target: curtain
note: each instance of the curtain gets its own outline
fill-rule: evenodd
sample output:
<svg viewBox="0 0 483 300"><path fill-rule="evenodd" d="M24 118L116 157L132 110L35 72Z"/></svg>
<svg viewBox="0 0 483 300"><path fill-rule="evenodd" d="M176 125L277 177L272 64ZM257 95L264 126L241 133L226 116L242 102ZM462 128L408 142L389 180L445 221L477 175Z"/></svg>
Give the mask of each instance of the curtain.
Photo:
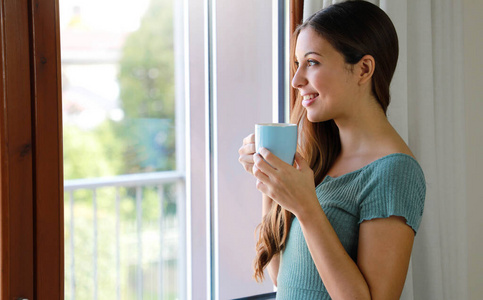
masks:
<svg viewBox="0 0 483 300"><path fill-rule="evenodd" d="M427 191L425 209L421 226L416 238L406 284L401 299L449 299L468 299L467 273L466 206L463 72L462 7L461 0L381 0L372 2L385 10L394 22L399 37L400 53L397 69L391 87L392 102L388 111L390 121L409 145L424 170L427 183ZM304 19L320 9L338 1L316 0L304 0Z"/></svg>

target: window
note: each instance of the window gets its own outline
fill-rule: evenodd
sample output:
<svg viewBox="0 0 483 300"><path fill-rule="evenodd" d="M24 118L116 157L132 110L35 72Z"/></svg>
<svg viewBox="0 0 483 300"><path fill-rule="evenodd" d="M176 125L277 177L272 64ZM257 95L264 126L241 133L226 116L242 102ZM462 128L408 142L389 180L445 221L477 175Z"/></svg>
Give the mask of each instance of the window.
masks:
<svg viewBox="0 0 483 300"><path fill-rule="evenodd" d="M252 278L252 263L254 255L254 231L261 218L261 197L251 177L239 166L237 151L243 138L254 130L254 123L277 121L278 113L273 113L273 49L278 47L273 41L273 3L264 1L248 2L241 0L211 3L213 10L208 14L204 0L96 1L60 0L61 11L65 176L65 299L80 299L226 299L237 298L272 291L270 280L258 285ZM207 15L213 24L211 52L207 51ZM211 123L206 105L208 98L213 102ZM211 53L211 64L206 58Z"/></svg>
<svg viewBox="0 0 483 300"><path fill-rule="evenodd" d="M186 200L185 193L184 106L183 83L178 74L183 72L183 56L175 51L180 49L178 34L180 2L169 0L117 1L108 0L94 1L60 0L64 148L65 208L65 299L185 299L185 225L184 209Z"/></svg>

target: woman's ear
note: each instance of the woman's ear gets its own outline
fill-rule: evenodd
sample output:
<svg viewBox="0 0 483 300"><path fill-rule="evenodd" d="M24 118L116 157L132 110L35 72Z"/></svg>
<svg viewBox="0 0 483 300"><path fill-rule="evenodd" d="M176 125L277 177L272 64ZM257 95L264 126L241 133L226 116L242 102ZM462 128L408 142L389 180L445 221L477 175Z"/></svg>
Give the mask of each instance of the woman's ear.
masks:
<svg viewBox="0 0 483 300"><path fill-rule="evenodd" d="M358 63L358 68L359 84L362 85L368 82L369 82L373 75L375 68L375 61L372 55L366 55L362 57L362 58Z"/></svg>

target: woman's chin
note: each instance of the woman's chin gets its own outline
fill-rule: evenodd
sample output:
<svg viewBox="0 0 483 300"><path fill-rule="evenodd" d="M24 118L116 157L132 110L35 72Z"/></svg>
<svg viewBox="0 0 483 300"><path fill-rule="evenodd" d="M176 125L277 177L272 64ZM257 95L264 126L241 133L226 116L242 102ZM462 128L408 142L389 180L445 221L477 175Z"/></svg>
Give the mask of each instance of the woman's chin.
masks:
<svg viewBox="0 0 483 300"><path fill-rule="evenodd" d="M307 114L307 120L312 123L316 123L325 121L327 120L324 120L318 116L308 113Z"/></svg>

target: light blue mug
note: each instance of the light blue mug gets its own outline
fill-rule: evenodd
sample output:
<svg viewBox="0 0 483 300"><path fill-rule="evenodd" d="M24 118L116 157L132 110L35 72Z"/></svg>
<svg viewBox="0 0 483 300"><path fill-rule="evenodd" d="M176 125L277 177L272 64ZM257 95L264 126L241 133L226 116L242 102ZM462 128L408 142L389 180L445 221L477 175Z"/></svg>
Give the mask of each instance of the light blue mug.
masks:
<svg viewBox="0 0 483 300"><path fill-rule="evenodd" d="M256 152L259 153L259 148L266 148L279 158L288 164L293 165L297 146L297 138L298 132L296 124L280 123L264 123L255 125L255 142Z"/></svg>

